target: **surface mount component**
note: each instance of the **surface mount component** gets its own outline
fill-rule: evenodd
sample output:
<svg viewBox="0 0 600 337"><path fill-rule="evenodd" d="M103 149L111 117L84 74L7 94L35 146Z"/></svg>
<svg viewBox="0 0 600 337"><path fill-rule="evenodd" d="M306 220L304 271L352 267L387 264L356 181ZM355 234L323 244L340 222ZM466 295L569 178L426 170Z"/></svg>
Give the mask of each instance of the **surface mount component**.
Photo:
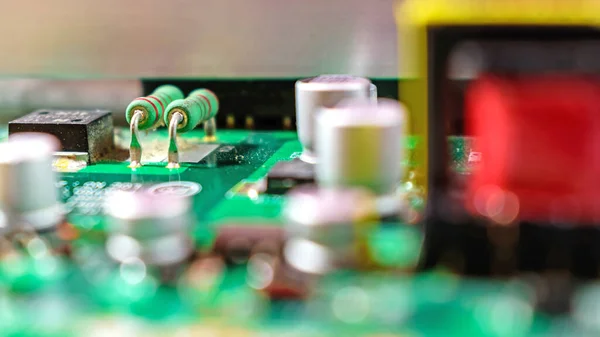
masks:
<svg viewBox="0 0 600 337"><path fill-rule="evenodd" d="M21 133L10 136L8 141L0 143L0 209L2 213L0 224L0 229L5 228L12 230L32 229L39 232L47 232L53 230L62 220L64 215L58 197L56 186L56 177L52 167L53 153L59 149L60 145L58 140L51 135L40 133Z"/></svg>
<svg viewBox="0 0 600 337"><path fill-rule="evenodd" d="M205 138L210 140L214 139L216 131L216 124L215 117L219 108L219 102L215 94L211 91L207 89L198 89L191 92L189 96L185 99L175 100L168 105L164 117L164 122L169 128L168 168L175 168L179 167L179 152L177 144L177 132L183 133L192 130L199 124L204 122Z"/></svg>
<svg viewBox="0 0 600 337"><path fill-rule="evenodd" d="M266 192L270 194L283 194L295 186L303 184L309 184L314 182L314 165L305 162L297 158L290 161L280 161L269 171L266 178L267 182Z"/></svg>
<svg viewBox="0 0 600 337"><path fill-rule="evenodd" d="M46 109L36 111L15 120L9 122L9 134L11 135L23 132L40 132L54 135L61 142L58 151L73 152L82 152L88 154L88 160L92 163L96 162L110 154L114 150L113 131L113 123L111 112L99 109L93 110L63 110Z"/></svg>
<svg viewBox="0 0 600 337"><path fill-rule="evenodd" d="M139 166L141 161L142 151L141 146L139 141L138 130L146 130L156 128L161 125L166 107L175 100L182 99L184 96L180 89L172 85L162 85L155 90L151 95L144 97L139 97L133 100L126 109L126 119L130 126L131 131L130 158L131 162L130 166L135 167Z"/></svg>
<svg viewBox="0 0 600 337"><path fill-rule="evenodd" d="M319 185L326 187L365 187L378 194L387 194L395 191L399 184L403 174L402 162L404 157L404 134L405 112L397 101L382 98L378 103L373 103L367 100L359 100L345 101L332 108L324 108L317 117L316 142L315 147L317 156L319 160L316 166L316 178Z"/></svg>
<svg viewBox="0 0 600 337"><path fill-rule="evenodd" d="M191 235L193 220L190 197L174 194L151 193L148 189L143 188L136 191L128 191L118 190L107 195L105 199L104 210L108 217L107 223L110 236L106 244L106 250L111 258L121 263L125 263L132 259L139 259L148 266L160 269L177 267L194 253L194 247Z"/></svg>
<svg viewBox="0 0 600 337"><path fill-rule="evenodd" d="M310 163L315 163L317 160L314 150L315 126L315 117L318 111L323 107L332 107L342 100L349 98L371 98L376 100L377 96L376 88L369 79L347 75L322 75L297 81L295 86L296 104L296 116L298 137L303 147L303 151L301 159Z"/></svg>
<svg viewBox="0 0 600 337"><path fill-rule="evenodd" d="M369 228L376 223L377 215L375 197L367 191L362 189L325 189L312 186L302 186L293 190L287 195L288 199L283 213L286 220L286 233L287 239L284 250L284 255L287 262L296 269L311 274L324 274L338 269L355 268L361 268L367 266L370 262L367 239Z"/></svg>

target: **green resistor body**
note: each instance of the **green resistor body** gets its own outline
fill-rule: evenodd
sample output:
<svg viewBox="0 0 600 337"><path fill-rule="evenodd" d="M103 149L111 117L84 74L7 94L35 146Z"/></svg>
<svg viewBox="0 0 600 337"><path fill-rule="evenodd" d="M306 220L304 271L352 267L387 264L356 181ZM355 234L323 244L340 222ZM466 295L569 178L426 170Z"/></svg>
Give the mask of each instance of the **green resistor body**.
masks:
<svg viewBox="0 0 600 337"><path fill-rule="evenodd" d="M128 106L126 110L126 119L129 124L133 116L136 111L140 111L142 115L138 124L139 130L145 130L155 128L159 126L163 119L164 113L168 105L174 101L183 99L184 96L180 89L172 85L163 85L154 90L151 95L144 97L139 97L133 100Z"/></svg>
<svg viewBox="0 0 600 337"><path fill-rule="evenodd" d="M199 124L216 116L219 108L219 102L215 94L211 91L207 89L198 89L191 92L189 96L185 99L175 100L169 104L164 115L164 121L166 125L168 125L173 114L177 112L183 116L183 120L178 124L177 131L180 133L186 132L192 130Z"/></svg>

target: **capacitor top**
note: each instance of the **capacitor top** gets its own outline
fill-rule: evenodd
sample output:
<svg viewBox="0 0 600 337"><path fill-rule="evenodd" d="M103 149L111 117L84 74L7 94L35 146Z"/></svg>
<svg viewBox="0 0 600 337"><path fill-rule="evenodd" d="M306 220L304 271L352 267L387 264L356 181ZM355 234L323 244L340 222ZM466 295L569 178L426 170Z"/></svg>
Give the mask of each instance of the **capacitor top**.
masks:
<svg viewBox="0 0 600 337"><path fill-rule="evenodd" d="M316 153L319 159L316 168L316 180L323 187L362 187L367 188L377 194L385 194L393 192L398 186L403 174L402 162L404 159L405 113L400 103L394 100L382 99L376 104L364 99L345 100L332 108L323 108L317 117Z"/></svg>
<svg viewBox="0 0 600 337"><path fill-rule="evenodd" d="M301 159L314 164L317 160L314 151L315 123L314 119L317 112L323 107L332 107L341 101L348 98L367 98L376 99L377 92L375 87L370 80L365 78L347 75L322 75L297 81L295 85L296 105L296 114L298 137L303 147L303 152Z"/></svg>
<svg viewBox="0 0 600 337"><path fill-rule="evenodd" d="M104 210L109 220L107 229L110 233L110 237L107 243L107 251L113 259L122 262L130 258L138 258L151 265L169 265L179 263L189 257L193 250L193 241L191 237L191 230L193 223L190 198L171 194L152 194L146 188L136 191L115 191L105 196Z"/></svg>

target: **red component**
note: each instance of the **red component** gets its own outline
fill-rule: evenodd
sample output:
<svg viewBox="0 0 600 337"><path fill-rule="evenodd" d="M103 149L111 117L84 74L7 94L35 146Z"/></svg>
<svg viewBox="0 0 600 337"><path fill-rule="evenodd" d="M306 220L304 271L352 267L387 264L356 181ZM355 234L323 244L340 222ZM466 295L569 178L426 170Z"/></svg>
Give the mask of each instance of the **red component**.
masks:
<svg viewBox="0 0 600 337"><path fill-rule="evenodd" d="M481 161L469 184L467 208L474 212L494 219L501 223L510 223L514 219L561 223L600 223L600 127L600 83L590 78L561 75L548 75L533 77L501 77L488 75L475 81L466 93L466 108L467 128L476 138L476 150L482 153Z"/></svg>
<svg viewBox="0 0 600 337"><path fill-rule="evenodd" d="M268 297L272 299L283 300L300 300L306 298L307 292L305 288L289 286L284 283L275 283L270 285L266 288L264 290Z"/></svg>

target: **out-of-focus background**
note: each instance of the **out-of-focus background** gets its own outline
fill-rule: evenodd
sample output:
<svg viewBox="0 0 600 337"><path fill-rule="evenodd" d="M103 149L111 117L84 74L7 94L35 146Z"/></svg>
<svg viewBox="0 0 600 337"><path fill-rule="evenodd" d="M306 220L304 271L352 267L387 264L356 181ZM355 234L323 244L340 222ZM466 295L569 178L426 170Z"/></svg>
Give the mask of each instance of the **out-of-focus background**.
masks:
<svg viewBox="0 0 600 337"><path fill-rule="evenodd" d="M347 73L370 77L397 77L396 27L393 16L394 0L317 0L295 1L265 0L219 0L213 1L177 0L166 1L118 0L92 1L68 0L44 1L21 1L1 0L0 31L6 32L0 42L0 74L6 77L28 75L67 78L105 78L136 79L142 77L279 77L300 77L324 72Z"/></svg>
<svg viewBox="0 0 600 337"><path fill-rule="evenodd" d="M124 123L121 113L133 97L141 96L144 90L140 79L265 79L300 78L323 73L346 73L373 78L394 79L398 78L397 36L393 12L394 0L317 0L295 1L265 0L213 0L209 1L179 0L164 1L120 0L91 1L69 0L43 1L22 1L0 0L0 31L4 32L0 45L0 122L6 123L16 117L40 108L56 107L67 108L91 108L102 106L113 111L116 123Z"/></svg>

